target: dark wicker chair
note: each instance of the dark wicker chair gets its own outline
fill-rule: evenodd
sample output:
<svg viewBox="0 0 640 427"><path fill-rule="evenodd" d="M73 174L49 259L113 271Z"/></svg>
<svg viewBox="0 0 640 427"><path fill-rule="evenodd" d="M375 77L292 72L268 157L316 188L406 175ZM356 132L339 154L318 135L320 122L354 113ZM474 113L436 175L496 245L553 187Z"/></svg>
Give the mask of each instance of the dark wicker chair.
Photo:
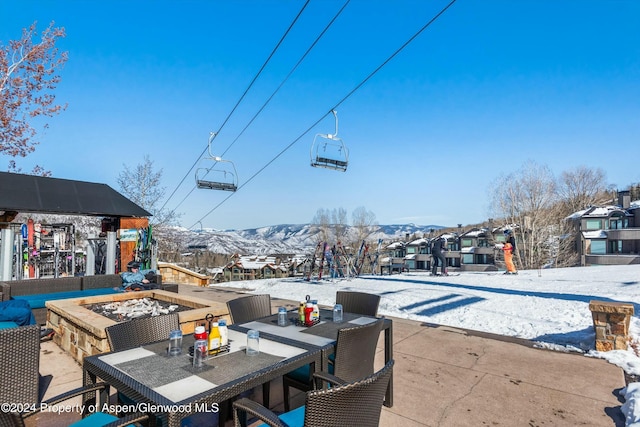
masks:
<svg viewBox="0 0 640 427"><path fill-rule="evenodd" d="M138 347L142 345L164 340L168 340L170 331L180 329L178 313L134 319L116 324L105 328L105 332L111 349L111 351L120 351ZM123 404L134 405L136 402L119 392L117 395L118 402Z"/></svg>
<svg viewBox="0 0 640 427"><path fill-rule="evenodd" d="M39 414L45 405L52 406L57 405L71 398L89 393L104 392L108 395L109 386L105 383L98 383L96 384L75 389L47 400L41 405L36 405L34 411L20 413L10 412L0 412L0 427L25 427L25 420L32 416ZM129 414L121 418L111 414L103 412L96 412L86 416L79 421L69 425L74 426L108 427L129 426L140 424L143 425L148 425L149 415L138 412ZM38 420L37 424L52 425L57 425L53 417L60 416L53 411L46 419ZM29 425L36 425L30 422Z"/></svg>
<svg viewBox="0 0 640 427"><path fill-rule="evenodd" d="M232 323L237 324L248 322L271 315L271 302L269 294L261 294L237 298L227 302L228 311L231 317ZM270 384L266 382L263 386L263 402L266 407L269 407L270 399Z"/></svg>
<svg viewBox="0 0 640 427"><path fill-rule="evenodd" d="M329 367L329 373L349 382L371 375L374 371L374 361L377 344L383 325L384 319L379 319L368 324L346 328L339 330L336 344L335 359ZM290 398L289 388L293 387L303 391L308 391L314 388L314 382L308 365L283 375L283 395L285 413L290 410Z"/></svg>
<svg viewBox="0 0 640 427"><path fill-rule="evenodd" d="M341 304L344 312L352 313L371 316L377 316L377 313L381 297L378 295L366 293L347 291L336 291L336 303Z"/></svg>
<svg viewBox="0 0 640 427"><path fill-rule="evenodd" d="M256 319L271 315L271 306L270 295L266 294L261 295L253 295L237 298L226 303L233 323L238 324L252 321Z"/></svg>
<svg viewBox="0 0 640 427"><path fill-rule="evenodd" d="M39 400L39 369L40 347L40 327L35 325L3 329L0 330L0 403L14 403L37 404Z"/></svg>
<svg viewBox="0 0 640 427"><path fill-rule="evenodd" d="M134 319L113 325L105 328L105 330L110 347L112 351L119 351L162 340L168 340L170 330L179 329L179 320L177 312L170 314L144 318Z"/></svg>
<svg viewBox="0 0 640 427"><path fill-rule="evenodd" d="M334 376L316 374L317 378L332 384L331 388L311 391L307 392L304 406L278 416L255 402L248 399L241 399L234 403L234 426L239 427L246 427L248 418L256 417L268 425L274 427L306 426L341 427L346 426L375 427L379 425L381 411L386 390L392 373L394 361L390 360L381 370L371 375L359 380L348 382Z"/></svg>
<svg viewBox="0 0 640 427"><path fill-rule="evenodd" d="M39 401L39 369L40 347L40 325L32 325L0 330L0 402L25 405L25 409L29 409L30 404L35 410L21 413L0 412L0 427L23 427L27 418L39 413L41 408L58 404L76 396L106 390L104 396L108 396L108 386L102 383L87 387L78 388L47 400L41 405ZM99 412L90 415L82 421L87 425L100 426L116 422L109 425L128 425L135 421L146 421L146 415L140 413L121 419L109 414ZM53 413L51 417L57 416Z"/></svg>

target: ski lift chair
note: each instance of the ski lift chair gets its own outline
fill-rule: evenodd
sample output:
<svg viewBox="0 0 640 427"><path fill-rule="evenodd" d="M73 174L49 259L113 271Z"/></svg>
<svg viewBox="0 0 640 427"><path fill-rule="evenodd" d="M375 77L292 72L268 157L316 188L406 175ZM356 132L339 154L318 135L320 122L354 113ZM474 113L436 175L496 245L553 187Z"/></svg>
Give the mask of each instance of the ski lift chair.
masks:
<svg viewBox="0 0 640 427"><path fill-rule="evenodd" d="M238 187L237 176L237 172L234 163L228 160L223 159L219 156L214 156L211 151L211 145L216 134L212 132L209 139L208 146L209 157L204 159L214 163L209 167L204 167L196 169L195 178L197 188L202 189L207 189L236 192ZM222 179L212 179L207 177L212 173L217 177L222 176Z"/></svg>
<svg viewBox="0 0 640 427"><path fill-rule="evenodd" d="M337 136L338 130L338 120L336 111L332 109L335 119L335 134L316 134L311 149L311 167L320 167L344 172L347 170L348 162L348 151L342 139Z"/></svg>
<svg viewBox="0 0 640 427"><path fill-rule="evenodd" d="M211 168L198 168L196 171L196 186L200 189L207 189L236 192L237 190L237 174L234 166L232 162L223 159L219 157L215 157L210 159L218 163L227 163L230 165L230 169L213 169L213 165ZM211 173L213 173L217 176L222 176L222 178L213 180L206 177Z"/></svg>

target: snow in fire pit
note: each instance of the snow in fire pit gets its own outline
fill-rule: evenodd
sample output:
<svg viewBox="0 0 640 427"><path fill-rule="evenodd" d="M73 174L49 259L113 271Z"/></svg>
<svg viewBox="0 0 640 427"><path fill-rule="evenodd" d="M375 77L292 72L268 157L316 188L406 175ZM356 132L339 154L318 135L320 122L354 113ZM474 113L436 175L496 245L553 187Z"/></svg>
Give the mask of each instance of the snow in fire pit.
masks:
<svg viewBox="0 0 640 427"><path fill-rule="evenodd" d="M177 304L172 304L149 298L142 298L106 303L92 304L85 307L93 311L116 321L123 321L140 317L149 317L167 314L176 311L181 311L191 309L187 307Z"/></svg>

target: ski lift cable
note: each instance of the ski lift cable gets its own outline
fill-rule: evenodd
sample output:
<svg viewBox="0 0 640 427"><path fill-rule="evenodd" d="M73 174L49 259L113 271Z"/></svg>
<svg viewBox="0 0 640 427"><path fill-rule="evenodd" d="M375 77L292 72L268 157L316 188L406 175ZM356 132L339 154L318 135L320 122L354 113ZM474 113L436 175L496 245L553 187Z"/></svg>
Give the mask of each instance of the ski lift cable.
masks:
<svg viewBox="0 0 640 427"><path fill-rule="evenodd" d="M267 99L250 120L236 137L222 153L220 157L224 157L225 155L250 126L262 112L287 81L316 45L345 9L351 0L347 0L319 34L293 67L277 87ZM178 208L195 189L194 187L174 210ZM209 146L209 153L210 157L214 157L211 153L210 144ZM212 168L208 168L205 176L207 175Z"/></svg>
<svg viewBox="0 0 640 427"><path fill-rule="evenodd" d="M249 121L246 125L224 151L222 152L221 157L225 155L258 117L293 74L294 73L317 44L342 13L351 0L347 0L333 17L322 30L300 58L285 77ZM213 157L211 153L211 145L209 145L209 156ZM336 136L338 132L337 128L338 124L336 122ZM337 120L336 112L333 113ZM192 189L189 193L190 195L193 191ZM182 200L184 202L186 198Z"/></svg>
<svg viewBox="0 0 640 427"><path fill-rule="evenodd" d="M257 171L246 181L238 187L238 191L246 185L269 166L283 154L299 141L326 117L330 114L349 98L389 62L403 50L453 5L458 0L452 0L443 8L402 45L395 51L384 61L348 93L326 113L309 127L301 134L282 150L273 158ZM202 221L236 193L232 193L215 206L198 221Z"/></svg>
<svg viewBox="0 0 640 427"><path fill-rule="evenodd" d="M233 145L244 133L248 128L262 112L287 81L306 58L311 51L316 45L341 14L351 0L347 0L334 16L328 23L292 68L282 81L243 129L222 154L223 157Z"/></svg>
<svg viewBox="0 0 640 427"><path fill-rule="evenodd" d="M238 186L237 191L230 194L216 205L196 222L196 223L188 228L190 229L194 226L200 221L204 220L208 216L216 210L246 185L249 183L280 157L283 154L290 149L293 145L299 141L307 134L316 126L326 117L332 112L330 111L323 115L323 116L310 126L301 134L274 157L257 171L242 184Z"/></svg>
<svg viewBox="0 0 640 427"><path fill-rule="evenodd" d="M447 10L458 0L452 0L411 37L393 53L375 69L363 80L357 85L331 109L335 110L358 90L388 63L412 42L425 30L433 23Z"/></svg>
<svg viewBox="0 0 640 427"><path fill-rule="evenodd" d="M312 50L317 44L342 13L351 0L347 0L323 29L289 72L274 91L267 99L237 136L221 154L222 158L244 133L262 112L274 97L289 79L306 58ZM184 203L197 187L195 185L178 204L174 209L175 210Z"/></svg>
<svg viewBox="0 0 640 427"><path fill-rule="evenodd" d="M221 131L247 94L255 82L280 46L302 14L311 0L307 0L298 13L278 42L270 54L252 80L231 111L227 116L218 130L213 136L213 138ZM187 178L191 173L207 150L209 146L199 154L199 155L193 164L165 202L161 208L161 210L164 208Z"/></svg>

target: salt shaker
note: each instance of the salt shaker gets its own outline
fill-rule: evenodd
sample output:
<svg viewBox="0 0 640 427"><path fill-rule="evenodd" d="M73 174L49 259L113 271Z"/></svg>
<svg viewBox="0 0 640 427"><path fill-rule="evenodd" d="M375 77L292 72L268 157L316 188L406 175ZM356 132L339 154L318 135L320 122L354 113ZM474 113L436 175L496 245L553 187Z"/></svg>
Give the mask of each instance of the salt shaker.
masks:
<svg viewBox="0 0 640 427"><path fill-rule="evenodd" d="M280 307L278 310L278 326L282 327L287 326L288 322L287 316L287 312L285 307Z"/></svg>

